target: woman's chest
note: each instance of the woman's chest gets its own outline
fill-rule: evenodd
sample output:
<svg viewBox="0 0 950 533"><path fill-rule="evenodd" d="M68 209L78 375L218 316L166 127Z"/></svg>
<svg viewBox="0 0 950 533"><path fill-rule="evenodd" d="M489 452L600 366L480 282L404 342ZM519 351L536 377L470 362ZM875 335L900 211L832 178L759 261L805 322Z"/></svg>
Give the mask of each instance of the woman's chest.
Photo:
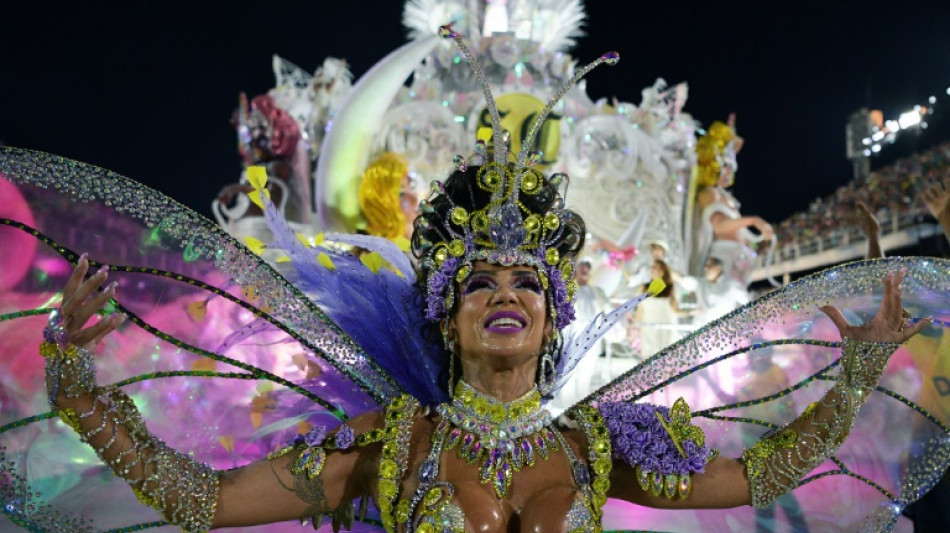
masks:
<svg viewBox="0 0 950 533"><path fill-rule="evenodd" d="M578 459L576 449L556 430L532 436L530 446L523 442L493 443L494 447L463 435L439 434L439 427L422 427L408 447L405 472L397 499L393 505L396 530L402 531L438 532L473 531L498 532L535 531L568 531L583 530L592 526L590 499L573 478L579 467L586 469L586 465ZM417 438L427 434L428 438Z"/></svg>

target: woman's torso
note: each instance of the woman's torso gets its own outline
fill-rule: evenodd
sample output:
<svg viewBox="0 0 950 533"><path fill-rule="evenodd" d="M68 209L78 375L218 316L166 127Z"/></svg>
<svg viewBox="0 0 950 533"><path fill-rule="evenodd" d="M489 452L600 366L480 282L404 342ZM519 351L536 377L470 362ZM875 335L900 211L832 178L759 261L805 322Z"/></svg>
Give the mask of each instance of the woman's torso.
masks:
<svg viewBox="0 0 950 533"><path fill-rule="evenodd" d="M508 463L510 484L502 497L496 492L495 483L505 485L500 479L505 477L502 468L487 477L485 464L492 454L483 452L477 460L470 462L472 446L465 447L464 436L454 440L456 444L449 449L453 427L440 426L441 416L434 414L414 416L404 460L406 467L398 478L399 494L392 500L396 531L440 532L445 531L513 532L522 531L586 531L594 525L589 509L590 501L576 481L572 462L582 464L586 471L586 437L581 431L547 428L551 433L542 432L547 458L542 457L541 447L534 445L532 451L534 466L528 466L526 458L522 453L523 466L516 470ZM385 484L388 473L380 469L380 482ZM570 447L570 454L564 450L564 442Z"/></svg>

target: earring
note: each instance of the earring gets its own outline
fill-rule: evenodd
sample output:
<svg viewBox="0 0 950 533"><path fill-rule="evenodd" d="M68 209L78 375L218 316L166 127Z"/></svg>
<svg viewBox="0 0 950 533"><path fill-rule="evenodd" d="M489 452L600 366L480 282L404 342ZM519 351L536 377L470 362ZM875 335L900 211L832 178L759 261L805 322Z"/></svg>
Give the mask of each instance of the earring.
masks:
<svg viewBox="0 0 950 533"><path fill-rule="evenodd" d="M540 362L540 367L538 375L538 391L544 396L548 396L553 392L556 381L556 369L553 355L556 349L554 341L545 344Z"/></svg>
<svg viewBox="0 0 950 533"><path fill-rule="evenodd" d="M447 331L443 329L443 339L445 350L448 356L449 360L448 394L450 399L454 399L455 369L456 344L454 340L450 338Z"/></svg>

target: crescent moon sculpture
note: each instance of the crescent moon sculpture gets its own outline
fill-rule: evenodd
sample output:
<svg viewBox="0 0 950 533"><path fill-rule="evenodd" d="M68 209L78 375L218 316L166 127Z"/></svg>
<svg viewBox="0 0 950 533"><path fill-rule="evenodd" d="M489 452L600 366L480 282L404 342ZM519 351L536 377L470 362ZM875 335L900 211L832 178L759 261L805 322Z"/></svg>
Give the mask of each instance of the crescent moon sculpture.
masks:
<svg viewBox="0 0 950 533"><path fill-rule="evenodd" d="M315 202L319 224L322 230L330 231L353 232L361 218L359 203L356 192L359 180L369 160L371 144L382 123L383 116L406 79L441 40L437 35L427 38L410 42L392 52L371 68L354 86L349 96L333 120L332 126L323 141L315 175Z"/></svg>

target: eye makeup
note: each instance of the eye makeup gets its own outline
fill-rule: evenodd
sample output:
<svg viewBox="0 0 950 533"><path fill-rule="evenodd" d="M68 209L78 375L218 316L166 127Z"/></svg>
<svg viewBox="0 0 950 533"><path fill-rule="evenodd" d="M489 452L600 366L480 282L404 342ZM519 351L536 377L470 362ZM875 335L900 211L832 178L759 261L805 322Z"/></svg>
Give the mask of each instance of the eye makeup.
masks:
<svg viewBox="0 0 950 533"><path fill-rule="evenodd" d="M462 289L462 294L468 294L483 289L496 290L499 284L492 272L486 271L473 273L463 284ZM534 271L517 271L512 273L510 282L512 287L517 290L527 290L534 293L541 294L543 290L539 279Z"/></svg>

